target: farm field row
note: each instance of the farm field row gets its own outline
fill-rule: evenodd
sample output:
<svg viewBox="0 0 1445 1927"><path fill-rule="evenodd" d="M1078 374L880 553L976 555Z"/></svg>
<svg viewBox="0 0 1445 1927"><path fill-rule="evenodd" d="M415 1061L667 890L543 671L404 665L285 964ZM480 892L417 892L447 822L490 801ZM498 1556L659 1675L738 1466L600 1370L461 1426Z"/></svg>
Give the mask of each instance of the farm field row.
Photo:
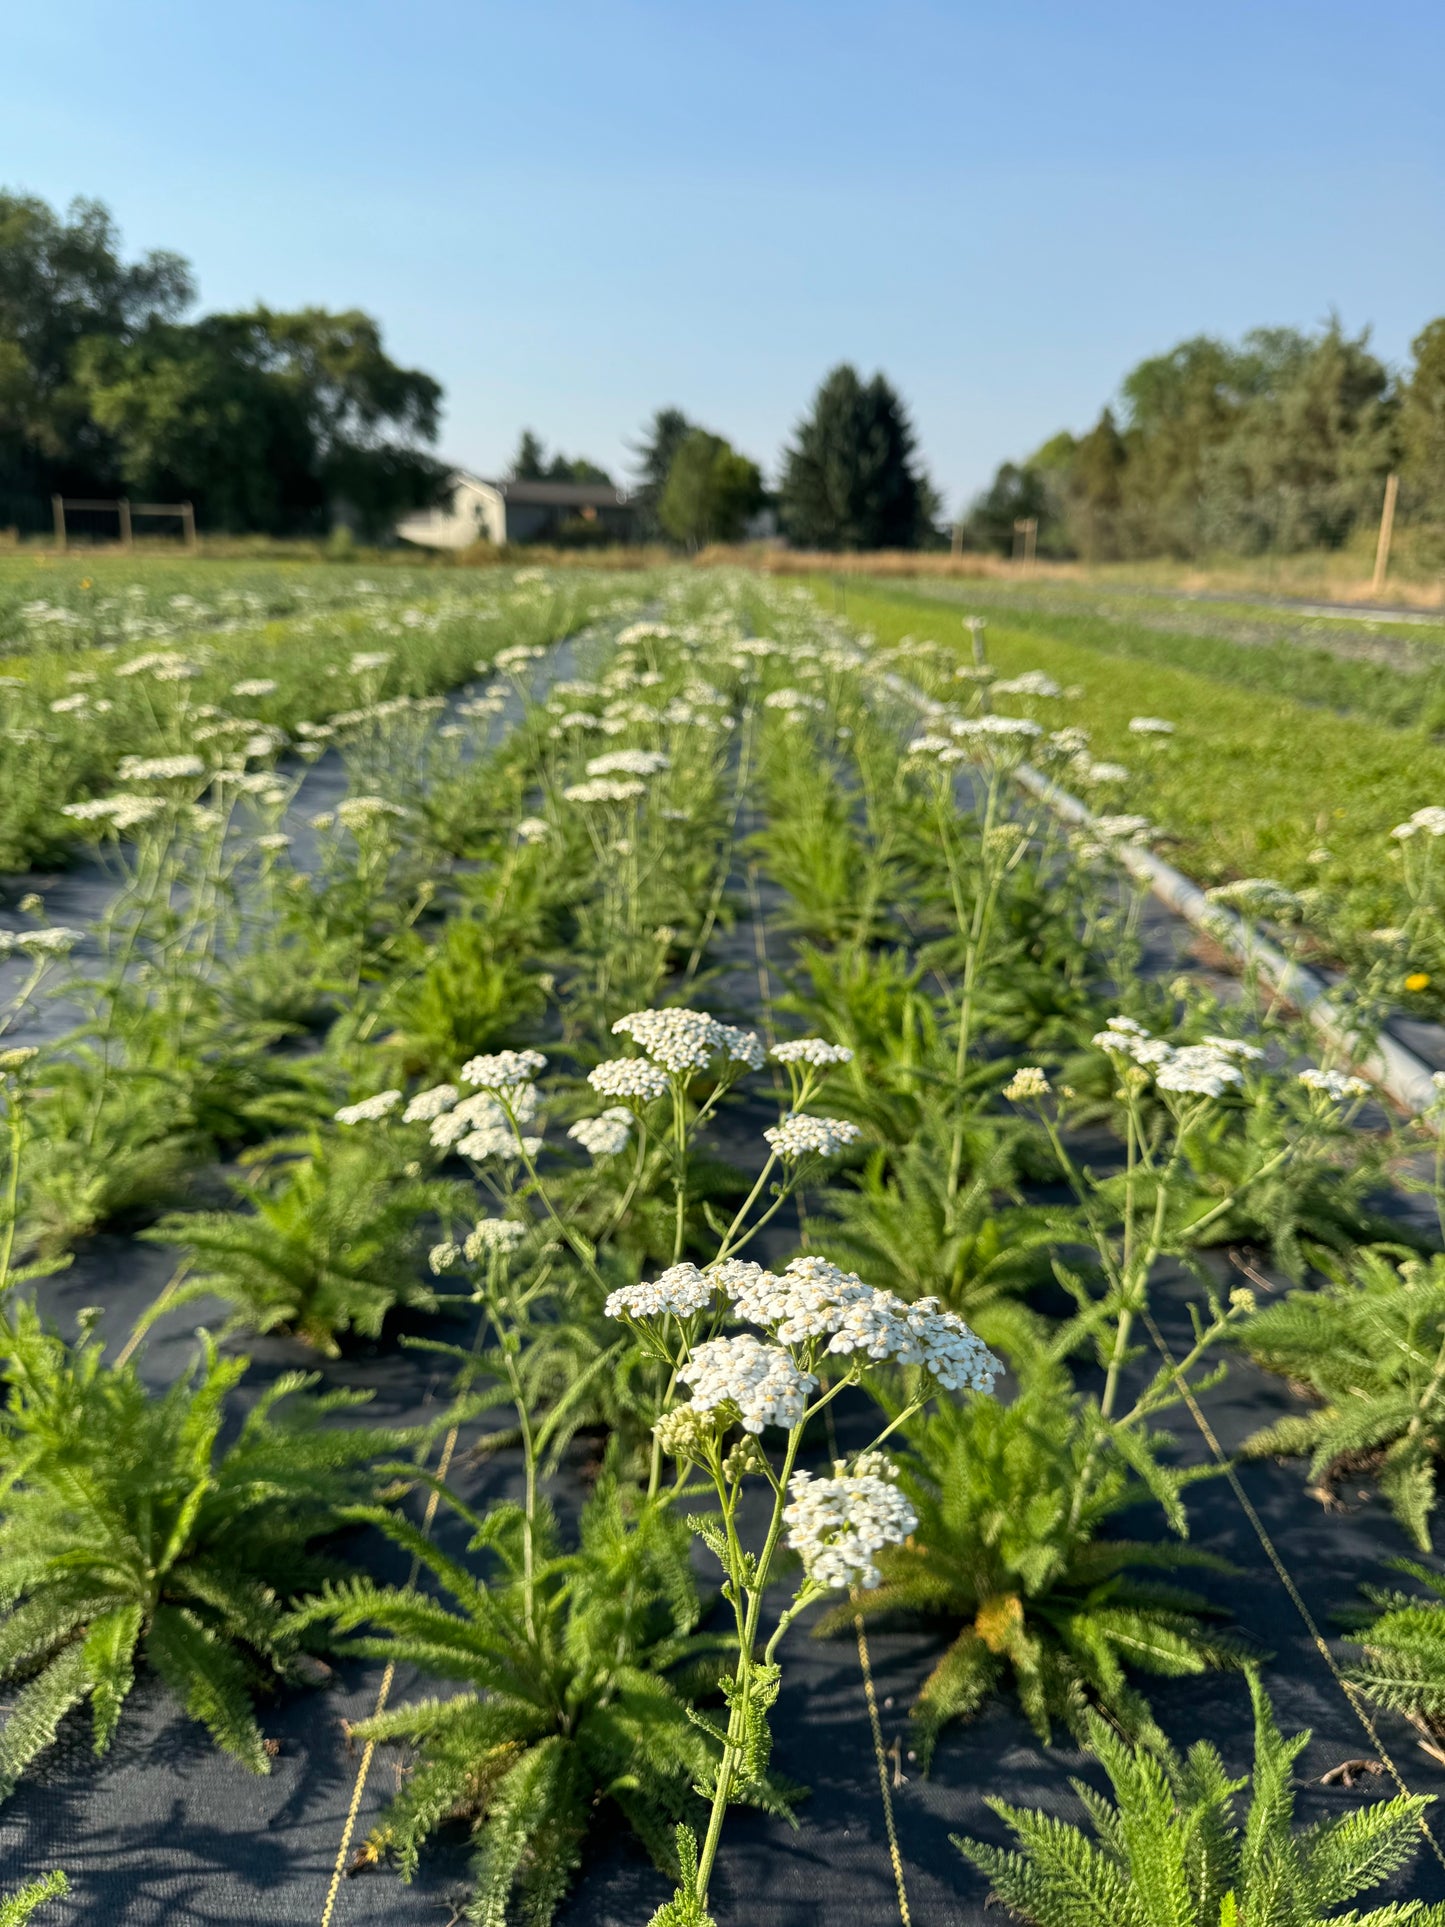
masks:
<svg viewBox="0 0 1445 1927"><path fill-rule="evenodd" d="M579 573L552 579L527 570L468 575L320 570L318 587L299 568L284 580L291 607L305 611L260 622L254 613L213 621L234 592L216 585L216 564L192 571L193 594L169 596L160 620L140 619L124 641L100 629L81 647L70 629L32 623L26 649L0 681L5 720L0 744L0 869L16 871L62 860L87 822L125 826L140 805L117 794L116 777L131 767L171 768L173 782L186 783L211 770L226 769L234 787L264 787L266 769L280 751L319 756L343 719L380 702L433 702L468 679L504 624L516 647L556 639L618 594L608 581Z"/></svg>
<svg viewBox="0 0 1445 1927"><path fill-rule="evenodd" d="M694 572L585 587L565 612L547 584L505 584L447 618L445 650L419 668L382 618L368 692L318 740L337 800L316 811L280 729L243 769L131 767L115 791L148 807L90 819L118 879L78 1032L31 1055L34 1002L62 980L64 941L35 941L2 1066L11 1138L0 1463L0 1663L9 1669L0 1825L14 1877L62 1865L83 1902L137 1927L154 1903L286 1921L425 1920L442 1900L480 1920L801 1923L892 1915L983 1920L987 1891L1024 1892L998 1849L1039 1835L984 1794L1076 1818L1066 1774L1093 1758L1123 1801L1147 1751L1208 1738L1234 1773L1280 1757L1259 1679L1288 1731L1311 1722L1316 1775L1365 1744L1336 1669L1350 1668L1413 1783L1412 1728L1445 1705L1445 1607L1411 1607L1413 1686L1399 1688L1400 1612L1322 1658L1191 1414L1249 1454L1241 1488L1326 1625L1403 1549L1432 1561L1435 1461L1444 1432L1445 1268L1426 1237L1378 1250L1380 1190L1422 1138L1363 1111L1364 1093L1276 1011L1144 968L1139 906L1097 838L1070 838L1016 792L1012 765L1051 752L1005 653L961 681L957 643L885 635L879 598L840 621L805 592ZM1418 1805L1369 1783L1301 1792L1300 1815L1335 1831L1340 1887L1434 1892ZM496 675L443 712L407 685L487 661Z"/></svg>
<svg viewBox="0 0 1445 1927"><path fill-rule="evenodd" d="M1162 628L1127 627L1104 617L1063 615L950 593L859 590L850 584L845 595L849 616L888 643L910 634L968 662L967 614L986 620L988 654L1004 682L1040 674L1059 692L1046 698L1010 692L999 705L1033 717L1050 730L1077 728L1088 732L1088 754L1059 778L1099 811L1146 816L1152 843L1206 887L1249 878L1271 880L1296 896L1288 912L1316 955L1347 962L1403 1008L1437 1015L1445 968L1430 834L1401 839L1391 833L1445 794L1445 751L1424 725L1404 727L1305 701L1298 689L1306 661L1285 641L1268 652L1217 640L1200 668L1196 641ZM1260 663L1282 664L1280 687L1249 684ZM1412 688L1410 676L1374 665L1370 672ZM1105 780L1088 780L1089 764L1103 765ZM1169 728L1148 734L1150 719Z"/></svg>

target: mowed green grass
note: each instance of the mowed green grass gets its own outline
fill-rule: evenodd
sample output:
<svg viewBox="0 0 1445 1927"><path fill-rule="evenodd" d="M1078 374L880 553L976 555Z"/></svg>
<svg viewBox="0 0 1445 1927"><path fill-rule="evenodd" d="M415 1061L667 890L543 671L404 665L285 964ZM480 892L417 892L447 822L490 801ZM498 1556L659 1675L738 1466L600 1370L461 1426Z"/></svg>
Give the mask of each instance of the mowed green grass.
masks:
<svg viewBox="0 0 1445 1927"><path fill-rule="evenodd" d="M1146 812L1172 839L1163 848L1181 868L1205 884L1243 876L1271 876L1296 889L1321 885L1354 930L1399 920L1402 907L1401 858L1389 830L1424 804L1445 803L1445 752L1421 725L1401 727L1331 710L1290 696L1228 682L1193 669L1108 651L1074 635L1057 634L1036 614L1021 626L994 604L986 628L988 658L1006 678L1034 668L1081 692L1071 700L1000 699L999 708L1034 717L1049 728L1075 723L1090 731L1093 756L1129 766L1134 780L1106 806ZM938 641L969 661L968 635L958 608L915 594L859 589L846 588L846 616L887 643L908 635ZM1128 731L1131 717L1155 715L1175 723L1177 733L1161 748ZM831 603L833 586L819 583L818 595Z"/></svg>

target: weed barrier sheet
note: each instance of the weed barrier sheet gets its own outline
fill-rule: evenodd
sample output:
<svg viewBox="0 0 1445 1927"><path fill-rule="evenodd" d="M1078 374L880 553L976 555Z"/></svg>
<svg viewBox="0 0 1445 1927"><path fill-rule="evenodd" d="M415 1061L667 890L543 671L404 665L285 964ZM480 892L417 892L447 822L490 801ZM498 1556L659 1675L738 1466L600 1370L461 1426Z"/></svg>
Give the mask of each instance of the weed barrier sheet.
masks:
<svg viewBox="0 0 1445 1927"><path fill-rule="evenodd" d="M75 1918L120 1927L212 1922L217 1927L445 1927L466 1917L466 1843L458 1828L431 1845L410 1885L383 1866L354 1871L357 1853L398 1782L399 1751L379 1748L365 1778L345 1725L376 1708L382 1665L342 1661L330 1687L282 1693L260 1710L277 1751L269 1777L252 1777L142 1675L107 1760L92 1758L88 1714L71 1715L57 1744L0 1810L0 1848L7 1884L62 1866L71 1879ZM937 1628L881 1623L866 1631L882 1748L875 1746L856 1639L792 1636L774 1720L774 1766L809 1789L796 1828L740 1808L728 1816L711 1905L723 1927L908 1927L984 1927L986 1884L949 1844L958 1832L1003 1843L1007 1832L985 1804L989 1796L1079 1819L1068 1775L1103 1786L1101 1771L1062 1734L1046 1749L1007 1696L994 1698L972 1725L948 1728L926 1777L910 1757L909 1702L945 1643ZM1314 1730L1297 1770L1301 1821L1333 1816L1379 1797L1382 1781L1368 1776L1354 1790L1318 1784L1323 1773L1373 1750L1223 1478L1191 1488L1192 1541L1235 1562L1237 1576L1201 1581L1258 1649L1282 1731ZM1242 1484L1322 1630L1405 1547L1379 1496L1347 1483L1333 1515L1307 1496L1299 1464L1246 1464ZM445 1403L448 1377L440 1362L398 1346L403 1320L380 1343L352 1345L334 1362L281 1338L237 1340L253 1359L243 1390L252 1396L296 1366L373 1396L361 1417L387 1426L426 1423ZM65 1330L85 1306L104 1305L108 1331L122 1335L168 1281L175 1253L108 1234L88 1241L72 1268L41 1288ZM594 1837L583 1873L559 1917L569 1927L641 1927L670 1889L631 1837ZM1159 1721L1180 1744L1210 1739L1234 1772L1249 1766L1253 1728L1243 1679L1220 1673L1148 1685ZM1225 1452L1293 1406L1284 1383L1234 1357L1227 1378L1201 1401ZM757 946L770 942L780 894L765 887L758 904L763 930L744 919L716 946L727 968L708 1000L721 1016L757 1022ZM452 1465L452 1483L473 1507L519 1496L520 1464L508 1450L478 1450L469 1431ZM139 1357L147 1379L162 1386L188 1366L206 1306L160 1317ZM1404 1721L1381 1715L1378 1725L1413 1792L1445 1792L1445 1770L1422 1754ZM718 1148L740 1162L755 1157L761 1127L776 1115L762 1090L726 1111ZM1162 1280L1155 1303L1164 1339L1183 1350L1196 1282L1180 1271ZM1157 908L1148 913L1148 968L1177 970L1189 933ZM550 1489L563 1518L575 1515L587 1488L589 1443L581 1440ZM1445 1872L1426 1849L1386 1894L1445 1900ZM99 879L77 874L73 909L55 893L56 916L94 917ZM1182 1461L1203 1462L1207 1448L1183 1408L1171 1417ZM403 1556L371 1534L365 1559L382 1578L405 1579ZM780 1219L756 1251L765 1262L796 1246L796 1226ZM460 1555L468 1530L443 1506L433 1530L444 1549ZM399 1668L390 1704L439 1688ZM309 774L304 809L324 808L329 758ZM1133 1537L1163 1536L1155 1512L1121 1522ZM842 1403L837 1428L846 1447L865 1420ZM888 1785L898 1853L894 1867L879 1769ZM1233 1281L1227 1254L1216 1255L1223 1283ZM565 645L547 667L564 674Z"/></svg>

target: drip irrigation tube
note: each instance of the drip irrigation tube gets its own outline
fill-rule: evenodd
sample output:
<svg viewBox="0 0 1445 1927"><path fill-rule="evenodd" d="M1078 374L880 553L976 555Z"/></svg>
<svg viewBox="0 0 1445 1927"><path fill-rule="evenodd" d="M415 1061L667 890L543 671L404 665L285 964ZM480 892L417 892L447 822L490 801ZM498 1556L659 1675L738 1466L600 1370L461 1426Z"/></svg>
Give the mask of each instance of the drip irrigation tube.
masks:
<svg viewBox="0 0 1445 1927"><path fill-rule="evenodd" d="M1315 1030L1409 1114L1426 1117L1442 1098L1429 1065L1386 1033L1371 1042L1359 1036L1323 981L1308 967L1291 958L1245 920L1209 900L1194 882L1142 846L1101 837L1117 860L1175 912L1216 941L1243 964L1259 973L1282 999L1299 1009ZM1062 819L1085 829L1098 830L1098 821L1086 805L1026 762L1014 772L1018 783Z"/></svg>

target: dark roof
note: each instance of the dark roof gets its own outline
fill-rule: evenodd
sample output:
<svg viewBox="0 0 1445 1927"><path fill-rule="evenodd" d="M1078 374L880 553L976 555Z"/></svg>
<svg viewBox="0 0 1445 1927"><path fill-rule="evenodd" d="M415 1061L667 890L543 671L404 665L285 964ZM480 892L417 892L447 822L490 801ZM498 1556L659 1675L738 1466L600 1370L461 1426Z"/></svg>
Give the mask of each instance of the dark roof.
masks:
<svg viewBox="0 0 1445 1927"><path fill-rule="evenodd" d="M504 480L494 484L507 500L515 503L579 508L588 507L622 507L628 504L627 492L609 484L579 483L542 480Z"/></svg>

